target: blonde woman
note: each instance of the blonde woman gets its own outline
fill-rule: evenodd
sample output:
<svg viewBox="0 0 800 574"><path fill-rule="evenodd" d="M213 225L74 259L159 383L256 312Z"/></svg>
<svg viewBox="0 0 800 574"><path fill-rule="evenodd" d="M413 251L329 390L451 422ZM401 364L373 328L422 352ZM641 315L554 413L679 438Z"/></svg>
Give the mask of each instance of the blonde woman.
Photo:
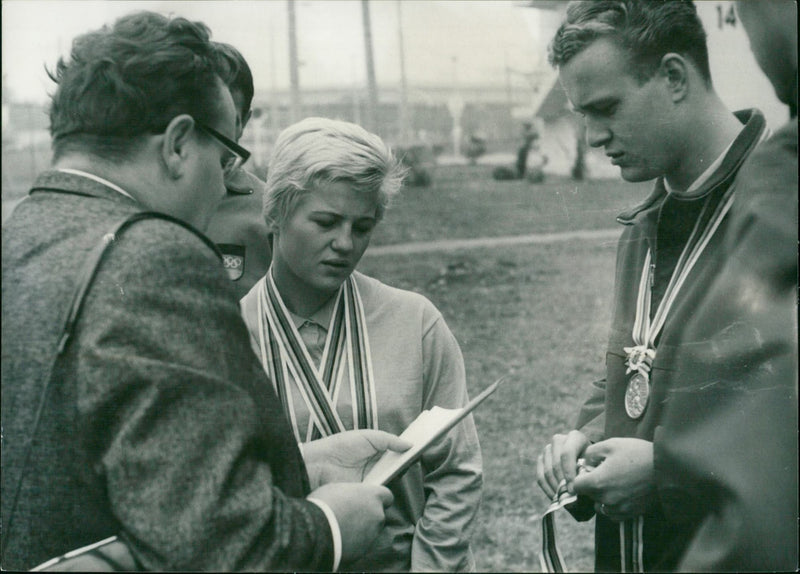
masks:
<svg viewBox="0 0 800 574"><path fill-rule="evenodd" d="M273 259L269 271L241 301L243 315L250 331L251 343L271 379L300 444L350 429L373 428L399 435L423 410L435 406L458 408L468 401L463 360L459 347L438 309L423 296L386 285L355 270L390 199L400 188L404 170L381 139L352 123L310 117L284 130L276 141L270 163L263 213L273 236ZM396 503L387 511L387 528L370 553L356 563L343 564L342 569L376 571L471 571L475 568L468 537L480 502L482 485L481 455L473 419L469 416L391 485Z"/></svg>

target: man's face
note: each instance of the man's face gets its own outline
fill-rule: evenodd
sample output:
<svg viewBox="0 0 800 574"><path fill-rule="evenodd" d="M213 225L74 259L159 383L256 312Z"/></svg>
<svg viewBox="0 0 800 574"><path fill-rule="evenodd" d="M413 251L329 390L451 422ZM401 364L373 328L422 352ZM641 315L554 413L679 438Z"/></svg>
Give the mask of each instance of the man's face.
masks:
<svg viewBox="0 0 800 574"><path fill-rule="evenodd" d="M594 147L603 147L612 164L620 167L623 179L632 182L649 180L668 173L673 169L676 160L672 152L669 114L672 104L664 79L657 73L643 84L636 78L626 52L611 39L601 38L588 46L560 68L560 81L573 108L585 118L588 144Z"/></svg>
<svg viewBox="0 0 800 574"><path fill-rule="evenodd" d="M376 214L378 205L377 194L357 192L346 182L341 181L321 185L301 198L293 212L275 233L273 253L273 272L279 284L290 285L297 293L332 295L355 268L369 244L372 231L377 223Z"/></svg>

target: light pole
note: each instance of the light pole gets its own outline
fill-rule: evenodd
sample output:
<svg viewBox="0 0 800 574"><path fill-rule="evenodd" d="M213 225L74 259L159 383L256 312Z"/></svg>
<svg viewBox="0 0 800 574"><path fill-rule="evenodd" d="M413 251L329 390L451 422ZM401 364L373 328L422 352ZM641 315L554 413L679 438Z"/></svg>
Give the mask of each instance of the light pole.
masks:
<svg viewBox="0 0 800 574"><path fill-rule="evenodd" d="M373 54L370 11L368 0L362 0L362 14L365 51L368 96L366 124L367 129L374 131L378 130L376 123L378 102L377 87Z"/></svg>
<svg viewBox="0 0 800 574"><path fill-rule="evenodd" d="M299 85L299 68L296 25L295 0L287 0L289 33L290 83L291 94L290 109L290 123L294 123L300 120L302 106Z"/></svg>
<svg viewBox="0 0 800 574"><path fill-rule="evenodd" d="M400 142L404 145L408 143L409 136L408 129L408 109L407 90L404 49L404 42L402 20L402 4L400 0L397 0L396 4L397 8L398 28L398 39L400 63L400 103L398 124L398 129Z"/></svg>
<svg viewBox="0 0 800 574"><path fill-rule="evenodd" d="M448 108L450 112L453 123L452 129L453 153L457 159L460 155L460 143L462 131L461 124L461 119L465 104L460 92L458 84L458 76L457 71L458 59L456 55L451 57L453 65L453 93L448 101Z"/></svg>

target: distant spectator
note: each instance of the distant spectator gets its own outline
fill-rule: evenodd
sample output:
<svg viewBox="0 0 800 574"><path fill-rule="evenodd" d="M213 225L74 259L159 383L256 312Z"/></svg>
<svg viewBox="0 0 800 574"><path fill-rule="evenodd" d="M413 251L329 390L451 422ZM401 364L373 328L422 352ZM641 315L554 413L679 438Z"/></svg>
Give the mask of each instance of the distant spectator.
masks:
<svg viewBox="0 0 800 574"><path fill-rule="evenodd" d="M538 130L532 122L524 122L523 126L522 141L522 145L518 148L517 157L515 165L518 179L526 177L528 156L531 149L536 149L539 136Z"/></svg>
<svg viewBox="0 0 800 574"><path fill-rule="evenodd" d="M525 179L532 183L541 183L544 179L544 167L547 162L547 157L539 152L538 142L539 132L534 123L527 121L523 123L521 146L517 150L516 159L513 166L497 166L492 172L492 178L499 181ZM534 155L534 164L529 166L530 155Z"/></svg>
<svg viewBox="0 0 800 574"><path fill-rule="evenodd" d="M469 161L470 165L476 165L477 159L486 153L487 146L486 137L480 132L471 132L468 138L467 145L464 152Z"/></svg>

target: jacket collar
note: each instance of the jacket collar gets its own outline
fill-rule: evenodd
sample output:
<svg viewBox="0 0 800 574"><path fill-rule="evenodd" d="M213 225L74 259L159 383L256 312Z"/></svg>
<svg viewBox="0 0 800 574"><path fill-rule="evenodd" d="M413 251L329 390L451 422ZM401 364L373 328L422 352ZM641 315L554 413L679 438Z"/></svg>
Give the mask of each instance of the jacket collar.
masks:
<svg viewBox="0 0 800 574"><path fill-rule="evenodd" d="M48 170L38 176L30 190L29 194L39 191L46 191L106 199L139 205L135 200L104 184L87 177L57 170Z"/></svg>
<svg viewBox="0 0 800 574"><path fill-rule="evenodd" d="M689 193L680 194L680 199L691 200L702 198L707 196L721 185L727 185L735 176L742 164L756 145L761 141L766 129L766 122L762 113L756 109L749 109L735 112L735 116L745 125L731 145L717 170L697 189ZM660 206L667 194L662 176L656 180L652 193L641 203L635 207L619 214L616 219L620 223L624 225L632 225L639 214Z"/></svg>

